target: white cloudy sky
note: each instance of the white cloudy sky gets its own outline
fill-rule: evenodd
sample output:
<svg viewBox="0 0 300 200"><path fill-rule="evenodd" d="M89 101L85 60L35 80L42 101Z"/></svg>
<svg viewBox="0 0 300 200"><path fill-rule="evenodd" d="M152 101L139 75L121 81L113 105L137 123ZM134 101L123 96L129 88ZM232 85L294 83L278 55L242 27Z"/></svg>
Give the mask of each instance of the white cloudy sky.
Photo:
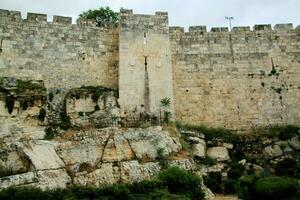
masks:
<svg viewBox="0 0 300 200"><path fill-rule="evenodd" d="M50 21L52 19L52 15L58 15L71 16L75 18L83 11L90 9L97 8L101 6L108 6L117 11L122 7L133 9L135 13L139 13L152 14L156 11L165 11L169 12L170 25L175 26L182 26L187 27L193 25L207 25L208 27L217 26L228 26L224 16L232 16L236 19L232 22L235 26L261 24L268 23L272 24L281 23L286 23L291 22L296 26L300 24L300 0L0 0L0 9L18 10L22 12L23 17L25 17L27 12L32 12L47 13Z"/></svg>

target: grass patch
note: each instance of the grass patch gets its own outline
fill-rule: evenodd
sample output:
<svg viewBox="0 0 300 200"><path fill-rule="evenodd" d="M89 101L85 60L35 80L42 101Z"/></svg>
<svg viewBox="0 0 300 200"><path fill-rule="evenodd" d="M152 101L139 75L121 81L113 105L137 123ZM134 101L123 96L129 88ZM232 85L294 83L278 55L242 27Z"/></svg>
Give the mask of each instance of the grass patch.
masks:
<svg viewBox="0 0 300 200"><path fill-rule="evenodd" d="M222 140L223 142L234 143L238 142L239 140L239 139L238 135L236 135L229 130L224 128L214 128L208 127L204 125L195 125L183 124L179 122L176 122L176 127L179 129L184 129L201 132L202 133L205 135L205 140L209 141L216 140Z"/></svg>

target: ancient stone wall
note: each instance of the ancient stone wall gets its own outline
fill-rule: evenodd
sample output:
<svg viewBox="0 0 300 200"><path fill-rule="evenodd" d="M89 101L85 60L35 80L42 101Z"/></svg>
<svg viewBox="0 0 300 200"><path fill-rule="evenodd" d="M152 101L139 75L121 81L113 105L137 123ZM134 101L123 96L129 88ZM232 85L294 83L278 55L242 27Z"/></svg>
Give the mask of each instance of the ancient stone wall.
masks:
<svg viewBox="0 0 300 200"><path fill-rule="evenodd" d="M211 32L207 32L205 27L190 27L189 32L184 32L182 27L171 27L170 31L174 85L175 111L176 119L188 123L199 123L217 127L222 126L233 129L246 129L257 126L266 126L272 124L300 124L300 40L300 30L298 26L295 31L292 24L276 25L272 31L271 25L257 25L252 32L249 27L236 27L230 32L225 28L212 28Z"/></svg>
<svg viewBox="0 0 300 200"><path fill-rule="evenodd" d="M124 114L134 111L138 111L136 113L144 112L151 113L158 115L160 111L160 101L164 98L170 98L172 104L170 108L171 113L173 109L173 91L172 76L171 55L169 37L168 14L162 12L158 12L154 15L137 15L132 13L132 10L121 10L120 27L120 40L119 85L120 106Z"/></svg>
<svg viewBox="0 0 300 200"><path fill-rule="evenodd" d="M41 14L27 13L27 19L21 19L21 13L14 11L0 10L0 72L1 76L14 77L25 79L44 80L47 88L66 88L79 87L83 85L102 85L108 87L117 87L118 83L118 28L101 28L90 22L83 22L77 25L72 24L72 19L68 17L53 16L53 22L47 22L47 15Z"/></svg>

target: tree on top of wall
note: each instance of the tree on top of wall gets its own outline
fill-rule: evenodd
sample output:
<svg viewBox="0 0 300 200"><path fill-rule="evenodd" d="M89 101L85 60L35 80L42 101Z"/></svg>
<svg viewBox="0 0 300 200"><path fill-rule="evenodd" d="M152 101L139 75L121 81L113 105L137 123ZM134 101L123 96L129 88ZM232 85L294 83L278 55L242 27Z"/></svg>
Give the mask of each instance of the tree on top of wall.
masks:
<svg viewBox="0 0 300 200"><path fill-rule="evenodd" d="M79 21L88 19L92 19L96 21L97 26L115 26L118 24L119 20L119 13L115 12L108 7L101 7L98 9L96 9L85 11L78 16L80 17L76 20Z"/></svg>

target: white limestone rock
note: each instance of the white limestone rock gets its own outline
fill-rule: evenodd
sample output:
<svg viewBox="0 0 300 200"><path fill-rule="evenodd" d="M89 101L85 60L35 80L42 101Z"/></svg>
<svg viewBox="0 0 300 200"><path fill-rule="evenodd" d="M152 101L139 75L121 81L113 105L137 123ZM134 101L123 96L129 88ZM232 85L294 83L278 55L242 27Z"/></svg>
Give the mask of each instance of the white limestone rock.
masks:
<svg viewBox="0 0 300 200"><path fill-rule="evenodd" d="M196 164L193 159L183 159L179 160L170 160L169 159L168 164L170 167L175 166L186 170L189 171L195 170L197 168Z"/></svg>
<svg viewBox="0 0 300 200"><path fill-rule="evenodd" d="M58 155L56 153L54 149L55 146L54 146L53 142L49 141L41 140L32 140L34 141L30 141L27 143L19 143L17 144L20 149L22 149L22 150L31 162L32 163L35 170L43 170L48 169L46 170L53 169L60 169L65 167L65 165Z"/></svg>
<svg viewBox="0 0 300 200"><path fill-rule="evenodd" d="M136 160L131 160L133 161L129 161L121 162L121 181L125 183L137 182L141 181L145 179L148 179L156 175L160 172L161 168L158 162L154 162L140 163Z"/></svg>
<svg viewBox="0 0 300 200"><path fill-rule="evenodd" d="M298 150L300 149L300 137L298 136L296 137L294 137L289 140L288 141L288 142L293 149Z"/></svg>
<svg viewBox="0 0 300 200"><path fill-rule="evenodd" d="M271 145L266 147L263 149L263 153L267 158L272 159L280 156L284 154L283 153L280 147L281 146L274 144L276 145Z"/></svg>
<svg viewBox="0 0 300 200"><path fill-rule="evenodd" d="M205 140L201 139L199 139L197 143L192 145L192 152L193 156L201 158L205 158L206 153L206 149L207 149Z"/></svg>
<svg viewBox="0 0 300 200"><path fill-rule="evenodd" d="M74 183L75 185L88 186L93 186L97 187L105 185L108 185L116 183L119 179L120 178L115 176L116 173L113 167L113 164L111 163L103 163L100 168L90 173L83 173L75 175L74 179Z"/></svg>
<svg viewBox="0 0 300 200"><path fill-rule="evenodd" d="M143 160L153 160L157 157L157 153L158 149L164 149L164 154L167 155L178 152L181 150L181 145L177 139L169 136L168 132L164 131L161 130L161 127L150 127L146 129L129 129L124 133L124 137L128 140L133 151L137 158Z"/></svg>
<svg viewBox="0 0 300 200"><path fill-rule="evenodd" d="M229 153L227 148L223 147L210 147L209 149L208 147L207 154L208 156L217 160L218 161L226 161L230 160L230 158Z"/></svg>
<svg viewBox="0 0 300 200"><path fill-rule="evenodd" d="M110 138L105 147L103 158L104 163L105 162L124 161L134 159L134 154L128 142L124 136L120 133L115 133L113 137Z"/></svg>
<svg viewBox="0 0 300 200"><path fill-rule="evenodd" d="M31 172L27 172L29 173L25 173L6 177L0 178L0 189L2 189L14 186L19 186L26 185L39 182L38 181L38 178L36 174L37 173Z"/></svg>
<svg viewBox="0 0 300 200"><path fill-rule="evenodd" d="M66 188L67 186L67 185L71 184L71 179L67 173L65 169L60 169L56 170L45 170L39 171L38 170L37 175L39 182L32 185L40 188L43 190L53 189L60 188Z"/></svg>

